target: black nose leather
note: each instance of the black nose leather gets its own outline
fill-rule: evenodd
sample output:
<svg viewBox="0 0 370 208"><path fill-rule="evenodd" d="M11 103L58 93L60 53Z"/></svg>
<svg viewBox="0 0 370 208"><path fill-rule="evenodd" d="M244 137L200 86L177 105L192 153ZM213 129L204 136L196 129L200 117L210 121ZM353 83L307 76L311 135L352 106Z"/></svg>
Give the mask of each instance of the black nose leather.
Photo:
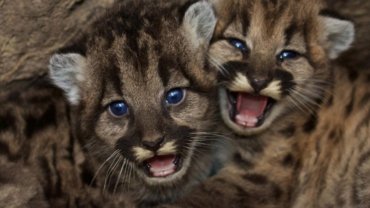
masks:
<svg viewBox="0 0 370 208"><path fill-rule="evenodd" d="M259 92L266 87L267 87L267 86L271 80L269 79L262 79L258 78L254 78L251 80L251 84L253 88L257 93Z"/></svg>
<svg viewBox="0 0 370 208"><path fill-rule="evenodd" d="M149 140L143 140L142 143L143 146L148 149L154 151L158 150L162 145L164 141L164 137L160 137L160 138Z"/></svg>

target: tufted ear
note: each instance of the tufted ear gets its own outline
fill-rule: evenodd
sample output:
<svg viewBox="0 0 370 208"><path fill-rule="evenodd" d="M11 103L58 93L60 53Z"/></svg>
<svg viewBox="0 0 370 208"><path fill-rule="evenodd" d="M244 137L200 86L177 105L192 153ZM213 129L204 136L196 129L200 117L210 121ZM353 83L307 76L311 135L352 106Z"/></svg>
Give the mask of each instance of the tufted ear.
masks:
<svg viewBox="0 0 370 208"><path fill-rule="evenodd" d="M190 41L196 46L200 45L204 45L208 46L213 34L216 23L217 20L213 9L211 3L204 1L200 1L195 3L189 7L185 13L183 20L183 26L189 35Z"/></svg>
<svg viewBox="0 0 370 208"><path fill-rule="evenodd" d="M324 26L326 38L326 40L328 43L328 48L329 56L332 60L333 59L337 58L342 52L346 51L350 47L354 40L355 32L354 24L351 22L347 20L341 19L334 17L325 16L321 16L321 20Z"/></svg>
<svg viewBox="0 0 370 208"><path fill-rule="evenodd" d="M66 54L56 54L51 57L49 63L49 75L51 79L54 84L65 92L67 98L72 105L78 105L81 97L80 87L80 83L84 80L84 72L86 63L86 59L82 55L75 53L68 53Z"/></svg>

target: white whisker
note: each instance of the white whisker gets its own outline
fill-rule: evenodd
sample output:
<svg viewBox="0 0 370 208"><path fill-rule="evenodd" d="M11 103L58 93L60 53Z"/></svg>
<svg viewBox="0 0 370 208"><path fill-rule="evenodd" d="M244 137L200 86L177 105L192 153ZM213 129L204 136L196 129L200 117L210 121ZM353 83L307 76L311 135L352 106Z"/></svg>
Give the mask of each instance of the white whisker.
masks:
<svg viewBox="0 0 370 208"><path fill-rule="evenodd" d="M110 165L107 172L106 173L103 189L103 193L104 192L109 184L111 175L116 166L119 162L121 159L119 154L116 154L115 158L111 164Z"/></svg>
<svg viewBox="0 0 370 208"><path fill-rule="evenodd" d="M119 153L119 150L114 151L102 164L101 164L94 175L94 176L91 181L90 183L90 187L92 184L96 179L98 175L101 170L105 165L108 161L109 161Z"/></svg>
<svg viewBox="0 0 370 208"><path fill-rule="evenodd" d="M121 175L125 165L127 164L127 160L123 158L122 164L120 169L119 174L116 180L116 183L115 184L113 193L116 193L117 188L120 180L121 180Z"/></svg>

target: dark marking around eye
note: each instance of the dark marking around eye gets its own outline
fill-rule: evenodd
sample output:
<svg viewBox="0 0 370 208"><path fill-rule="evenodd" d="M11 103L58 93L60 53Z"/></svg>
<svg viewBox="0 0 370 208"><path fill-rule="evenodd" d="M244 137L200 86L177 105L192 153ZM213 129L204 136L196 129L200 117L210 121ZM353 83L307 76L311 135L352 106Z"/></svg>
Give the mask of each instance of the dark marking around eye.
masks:
<svg viewBox="0 0 370 208"><path fill-rule="evenodd" d="M163 86L167 86L171 75L170 71L169 71L171 67L174 67L174 64L172 59L167 57L168 56L162 56L159 58L158 67L158 73L163 84Z"/></svg>
<svg viewBox="0 0 370 208"><path fill-rule="evenodd" d="M110 90L107 84L108 83L112 86L115 93L121 96L123 95L121 90L122 84L120 69L118 64L117 57L110 57L110 61L111 65L107 66L106 65L107 69L105 69L105 75L104 84L101 86L105 86L104 89L104 94L105 92Z"/></svg>
<svg viewBox="0 0 370 208"><path fill-rule="evenodd" d="M236 18L240 19L241 23L242 30L242 34L245 38L247 36L247 32L249 31L250 26L250 22L251 16L250 18L250 13L247 6L241 6L243 7L239 9L242 11L240 11L242 15L234 16L230 19L231 22L235 22L237 21Z"/></svg>
<svg viewBox="0 0 370 208"><path fill-rule="evenodd" d="M310 23L309 25L306 21L303 26L303 33L302 31L304 42L305 47L306 45L306 50L307 50L305 54L305 57L312 67L316 68L316 66L312 60L311 55L311 47L307 47L309 46L310 39L309 41L309 34L308 36L310 29L309 30L310 26Z"/></svg>
<svg viewBox="0 0 370 208"><path fill-rule="evenodd" d="M147 42L145 40L143 44L140 48L139 46L137 54L138 59L139 71L140 69L142 74L146 74L147 69L148 71L149 63L149 58L148 53L149 47Z"/></svg>
<svg viewBox="0 0 370 208"><path fill-rule="evenodd" d="M289 24L289 27L286 28L285 33L285 46L289 45L292 38L297 31L297 27L296 23L293 22L290 26Z"/></svg>

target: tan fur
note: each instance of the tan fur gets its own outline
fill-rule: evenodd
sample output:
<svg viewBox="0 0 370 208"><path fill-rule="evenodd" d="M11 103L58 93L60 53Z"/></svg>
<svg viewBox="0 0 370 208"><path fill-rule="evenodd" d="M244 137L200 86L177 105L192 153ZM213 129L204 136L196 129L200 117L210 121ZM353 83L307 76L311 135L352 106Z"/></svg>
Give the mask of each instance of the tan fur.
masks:
<svg viewBox="0 0 370 208"><path fill-rule="evenodd" d="M70 130L67 104L61 92L50 84L48 78L44 77L38 79L24 80L10 83L0 90L0 131L1 160L0 181L0 207L104 207L134 207L127 196L104 195L96 185L96 181L91 185L91 180L94 174L94 161L86 154L84 145L71 137Z"/></svg>
<svg viewBox="0 0 370 208"><path fill-rule="evenodd" d="M296 85L293 89L297 89L302 94L292 93L288 95L294 102L285 96L275 96L277 103L269 116L273 118L264 122L265 128L246 131L232 125L224 106L227 101L226 91L221 91L221 110L226 124L237 134L244 135L235 138L238 151L234 156L234 162L225 167L220 173L204 183L189 195L175 204L163 207L281 207L309 208L340 207L368 207L370 203L369 163L370 110L369 71L345 68L330 60L330 37L325 36L328 29L319 13L322 7L321 2L280 0L274 1L251 1L223 1L229 4L233 2L236 6L231 10L220 12L221 15L230 15L234 18L221 17L221 19L234 19L225 26L223 21L216 32L214 42L210 49L210 63L215 64L221 75L221 84L225 89L232 90L236 89L251 93L250 80L252 75L264 76L278 68L290 73ZM300 52L306 56L284 62L278 67L276 63L276 56L283 48ZM228 44L227 38L236 38L244 41L250 50L245 55ZM295 22L300 29L292 36L289 44L285 45L286 29L291 22ZM281 83L271 81L264 89L266 93L281 95ZM245 64L246 68L238 68L231 64L236 61ZM250 21L244 32L242 26L243 18ZM245 78L240 77L241 72L245 72ZM263 90L257 93L262 94Z"/></svg>
<svg viewBox="0 0 370 208"><path fill-rule="evenodd" d="M163 202L169 202L186 193L194 186L219 169L228 154L228 141L222 141L218 126L216 75L206 64L206 53L216 21L211 5L205 1L139 0L118 2L93 24L91 28L84 33L78 41L62 49L51 57L49 66L50 72L49 77L34 81L30 80L0 90L0 161L5 169L0 171L1 184L0 191L0 199L7 202L15 198L14 204L25 207L37 204L53 207L133 207L134 201L138 207L148 207ZM153 177L150 158L156 155L167 155L176 169L170 175ZM114 114L111 106L117 102L124 102L128 107L128 113L121 116ZM168 97L170 92L180 88L184 94L183 99L174 104ZM10 171L18 168L25 178L15 176L14 181L4 176ZM14 169L6 165L17 163ZM224 153L219 156L214 154L216 151ZM226 148L218 148L222 143ZM51 85L50 80L58 89Z"/></svg>
<svg viewBox="0 0 370 208"><path fill-rule="evenodd" d="M172 201L218 169L222 161L213 155L219 145L228 143L222 141L217 129L218 119L216 97L216 73L207 68L205 56L216 21L211 5L204 1L178 1L160 0L154 1L138 0L120 2L103 17L75 44L70 48L64 49L50 58L50 76L54 84L64 90L71 105L73 133L89 148L87 154L97 163L95 176L100 181L102 189L111 193L118 191L122 194L132 192L139 205L144 207L162 202ZM169 96L172 91L180 91L183 96L177 103L171 103ZM117 115L112 108L117 103L127 106L127 111L122 115ZM77 79L78 75L83 75L83 79Z"/></svg>

